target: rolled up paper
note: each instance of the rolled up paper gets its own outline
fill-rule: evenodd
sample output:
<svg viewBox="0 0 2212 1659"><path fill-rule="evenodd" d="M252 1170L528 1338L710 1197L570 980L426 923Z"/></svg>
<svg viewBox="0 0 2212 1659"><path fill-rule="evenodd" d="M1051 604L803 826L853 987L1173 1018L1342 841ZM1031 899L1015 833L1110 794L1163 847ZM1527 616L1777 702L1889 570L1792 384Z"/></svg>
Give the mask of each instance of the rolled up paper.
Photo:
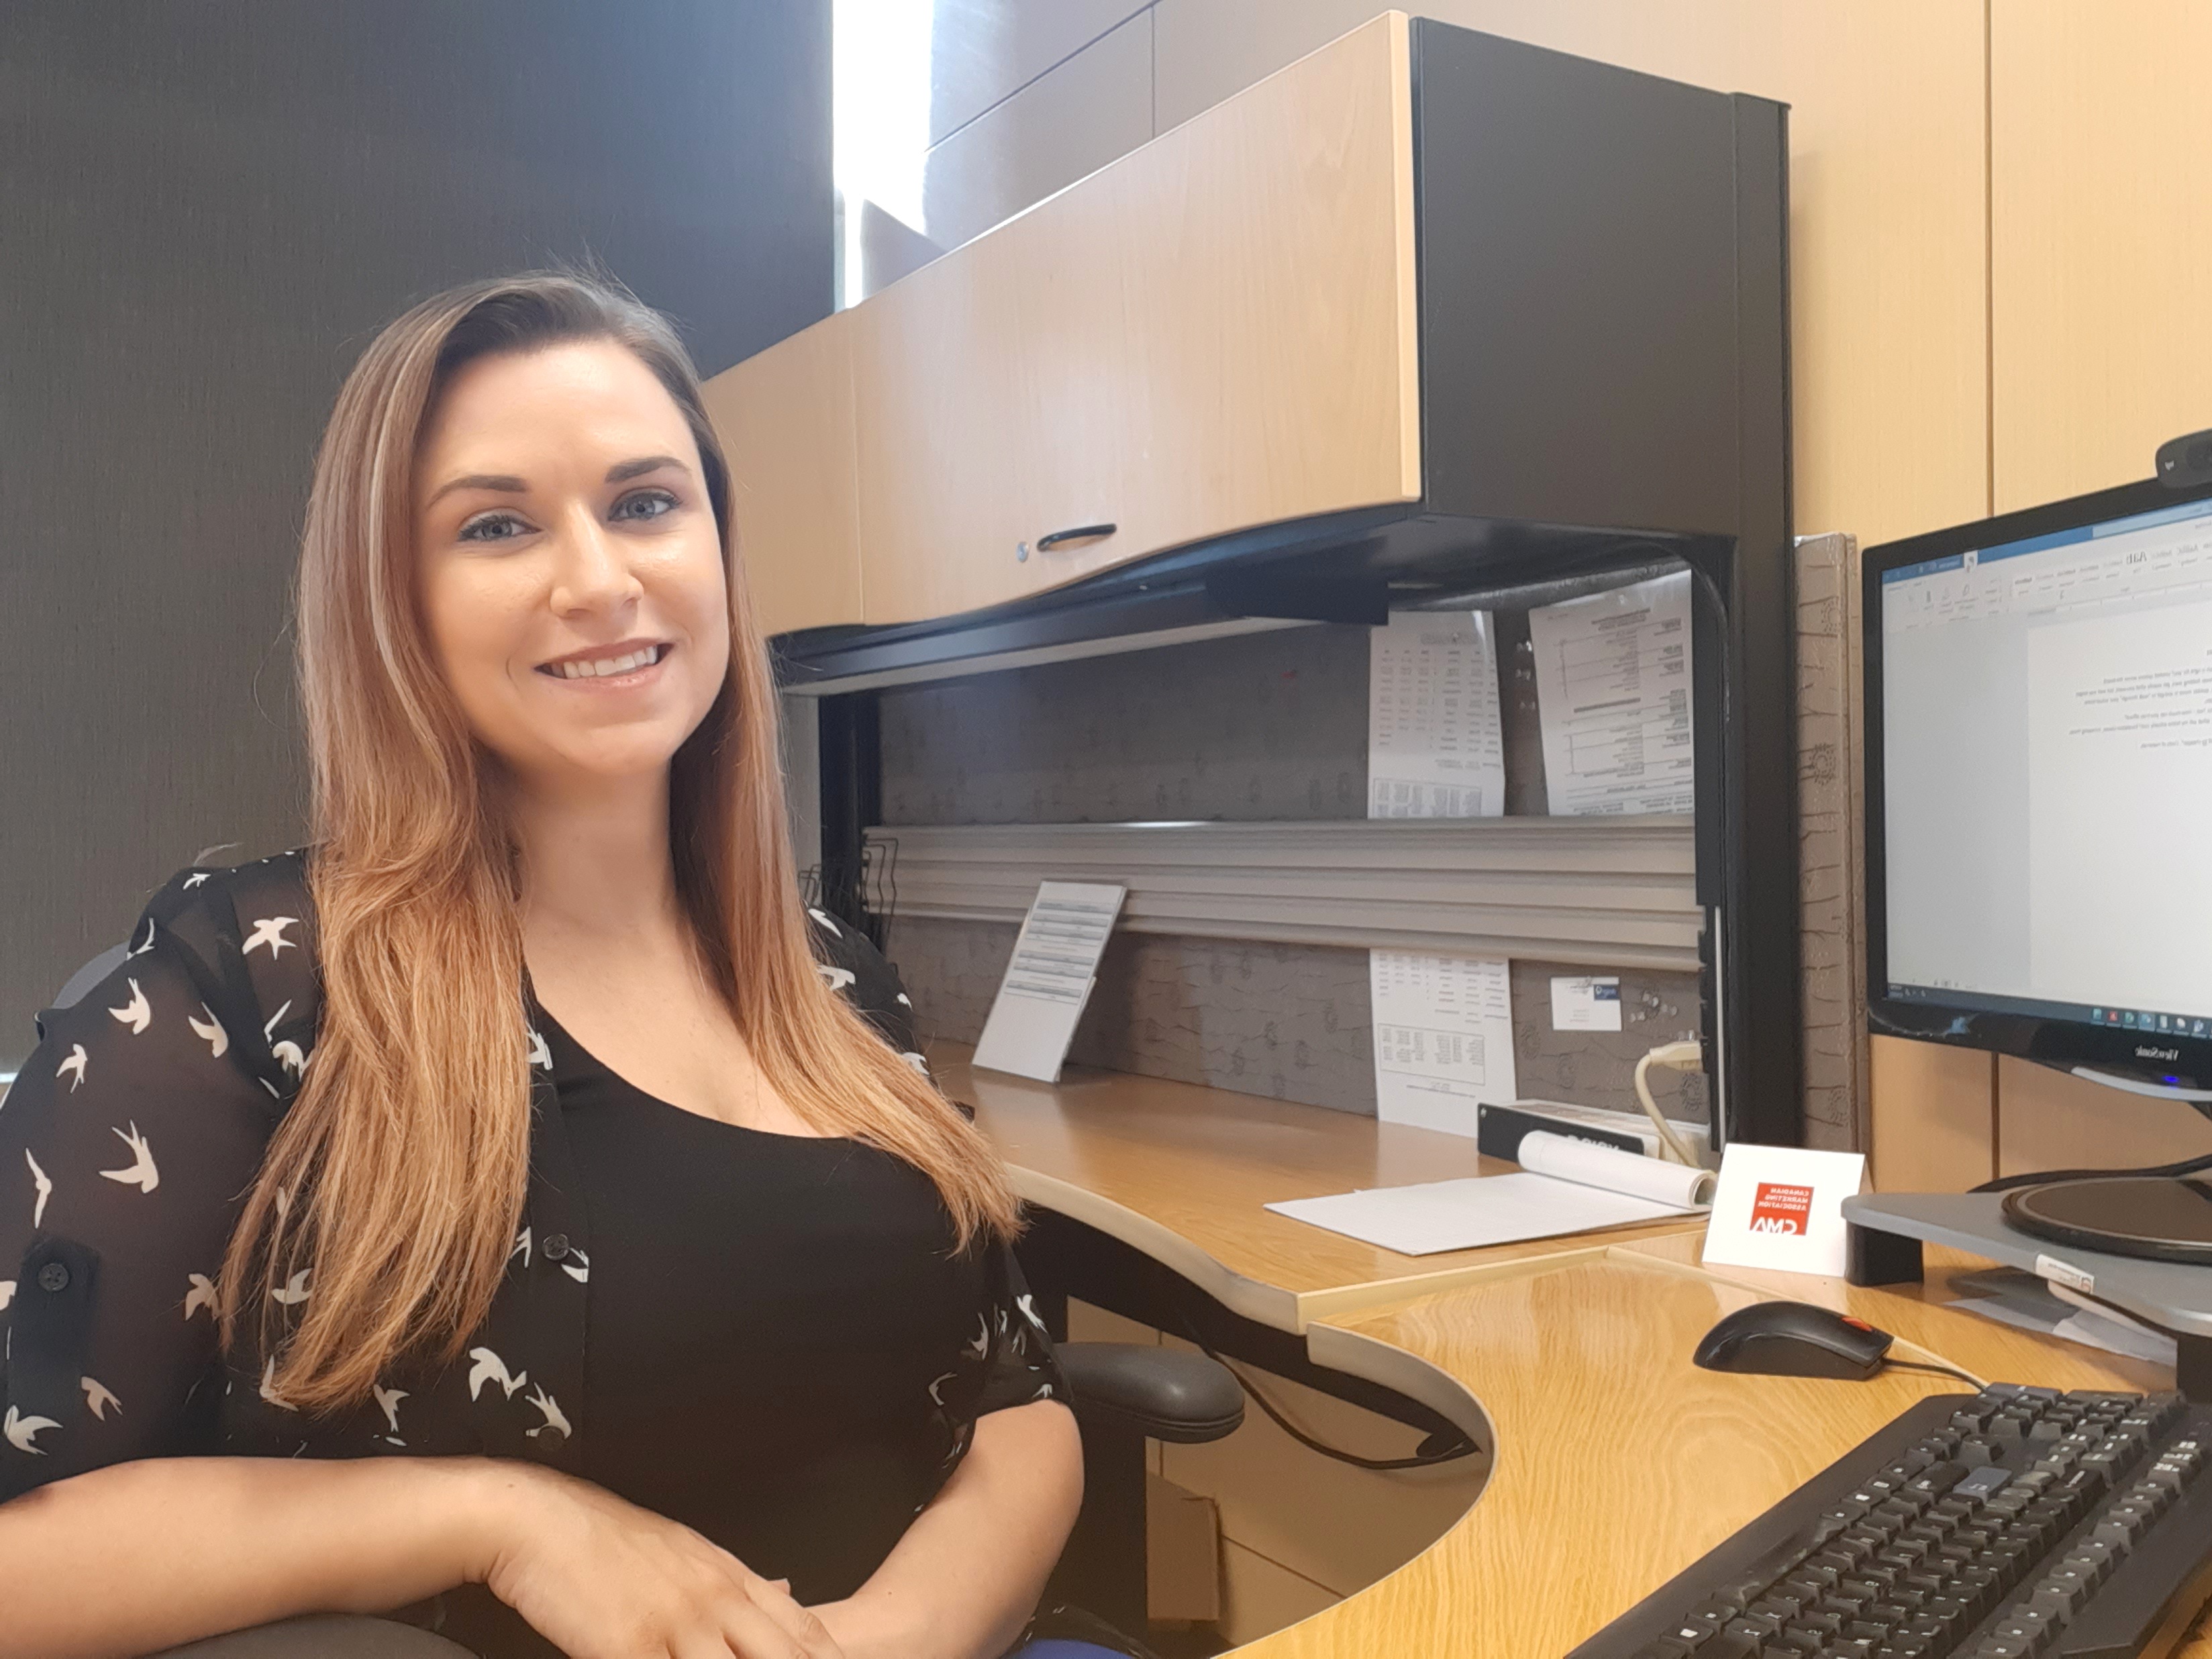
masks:
<svg viewBox="0 0 2212 1659"><path fill-rule="evenodd" d="M1710 1205L1716 1179L1711 1171L1547 1131L1531 1131L1520 1142L1518 1160L1524 1170L1595 1188L1687 1209Z"/></svg>

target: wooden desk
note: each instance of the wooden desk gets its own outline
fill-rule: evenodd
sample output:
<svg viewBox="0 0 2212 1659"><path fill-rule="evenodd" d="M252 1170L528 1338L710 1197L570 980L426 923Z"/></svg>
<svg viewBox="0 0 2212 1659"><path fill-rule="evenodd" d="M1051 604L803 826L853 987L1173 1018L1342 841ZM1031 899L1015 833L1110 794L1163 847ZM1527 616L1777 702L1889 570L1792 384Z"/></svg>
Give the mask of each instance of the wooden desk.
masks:
<svg viewBox="0 0 2212 1659"><path fill-rule="evenodd" d="M1003 1152L1021 1198L1098 1229L1171 1267L1236 1314L1297 1334L1318 1317L1470 1283L1522 1261L1601 1249L1623 1239L1701 1231L1702 1224L1670 1220L1589 1236L1409 1257L1266 1211L1266 1203L1370 1188L1509 1172L1516 1166L1480 1156L1468 1138L1385 1122L1367 1116L1129 1074L1071 1067L1055 1086L970 1068L969 1046L940 1042L929 1048L931 1065L945 1092L975 1108L977 1121Z"/></svg>
<svg viewBox="0 0 2212 1659"><path fill-rule="evenodd" d="M1778 1275L1770 1285L1696 1267L1694 1246L1668 1240L1611 1247L1600 1256L1532 1263L1522 1273L1404 1304L1328 1317L1311 1334L1315 1358L1326 1364L1335 1345L1370 1344L1447 1372L1480 1401L1492 1437L1491 1479L1468 1514L1413 1562L1327 1611L1239 1650L1257 1659L1320 1659L1370 1654L1533 1659L1565 1654L1923 1395L1962 1386L1925 1374L1891 1371L1867 1382L1717 1375L1690 1364L1696 1340L1724 1312L1774 1293L1843 1307L1981 1376L2069 1388L2158 1389L2172 1383L2159 1369L1942 1310L1949 1277L1971 1260L1932 1261L1927 1285L1874 1291ZM2201 1626L2184 1659L2212 1659L2212 1638ZM1389 1363L1370 1359L1368 1375L1388 1375Z"/></svg>
<svg viewBox="0 0 2212 1659"><path fill-rule="evenodd" d="M1698 1370L1689 1359L1698 1340L1723 1313L1766 1296L1819 1302L1868 1319L1921 1352L1984 1377L2064 1388L2170 1388L2170 1371L1947 1310L1955 1275L1981 1262L1931 1248L1924 1284L1861 1290L1835 1280L1700 1266L1698 1230L1676 1224L1424 1258L1401 1257L1265 1212L1263 1200L1499 1170L1462 1139L1339 1114L1121 1074L1074 1073L1054 1088L969 1071L963 1050L933 1050L940 1079L1001 1146L1024 1199L1080 1219L1152 1255L1249 1316L1304 1335L1312 1360L1398 1389L1468 1427L1492 1451L1489 1482L1468 1513L1415 1559L1326 1611L1237 1650L1263 1659L1556 1659L1924 1395L1964 1386L1923 1372L1892 1371L1865 1382L1723 1375ZM2212 1633L2202 1624L2178 1659L2212 1659Z"/></svg>

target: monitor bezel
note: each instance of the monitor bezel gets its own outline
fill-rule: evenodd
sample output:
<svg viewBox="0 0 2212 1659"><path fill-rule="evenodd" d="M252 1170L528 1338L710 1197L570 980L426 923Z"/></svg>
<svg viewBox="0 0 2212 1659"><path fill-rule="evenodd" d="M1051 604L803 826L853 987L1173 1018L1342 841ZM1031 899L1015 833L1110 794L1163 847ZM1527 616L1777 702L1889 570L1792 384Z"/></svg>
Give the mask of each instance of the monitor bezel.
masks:
<svg viewBox="0 0 2212 1659"><path fill-rule="evenodd" d="M1996 1012L1933 1000L1892 998L1887 969L1881 592L1883 574L1899 568L2212 498L2212 482L2178 489L2150 479L1897 540L1865 550L1862 556L1863 820L1867 1016L1870 1032L2008 1055L2069 1071L2081 1070L2145 1092L2179 1097L2212 1088L2212 1041L2155 1032L2148 1043L2141 1031L2021 1012ZM2172 1049L2176 1058L2151 1060L2135 1052L2144 1046Z"/></svg>

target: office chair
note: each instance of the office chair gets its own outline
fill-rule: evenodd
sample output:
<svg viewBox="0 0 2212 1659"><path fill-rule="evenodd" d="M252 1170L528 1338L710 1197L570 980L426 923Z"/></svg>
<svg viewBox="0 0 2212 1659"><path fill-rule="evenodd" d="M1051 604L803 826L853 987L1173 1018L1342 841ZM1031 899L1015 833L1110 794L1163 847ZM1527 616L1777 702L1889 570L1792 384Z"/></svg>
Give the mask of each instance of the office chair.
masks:
<svg viewBox="0 0 2212 1659"><path fill-rule="evenodd" d="M1146 1499L1147 1438L1177 1443L1202 1443L1222 1438L1240 1425L1243 1414L1241 1387L1227 1369L1203 1355L1138 1344L1068 1342L1057 1348L1081 1431L1085 1483L1083 1506L1047 1590L1038 1622L1039 1637L1024 1659L1109 1659L1117 1652L1146 1657L1139 1636L1148 1626ZM50 1006L70 1007L100 984L127 955L127 942L105 949L70 975Z"/></svg>
<svg viewBox="0 0 2212 1659"><path fill-rule="evenodd" d="M1199 1444L1219 1439L1240 1426L1243 1414L1242 1388L1228 1369L1205 1355L1153 1346L1100 1342L1066 1342L1057 1349L1081 1432L1085 1484L1082 1508L1047 1591L1040 1632L1082 1631L1081 1612L1095 1614L1125 1640L1147 1629L1146 1440ZM1092 1640L1106 1640L1109 1632L1092 1632Z"/></svg>

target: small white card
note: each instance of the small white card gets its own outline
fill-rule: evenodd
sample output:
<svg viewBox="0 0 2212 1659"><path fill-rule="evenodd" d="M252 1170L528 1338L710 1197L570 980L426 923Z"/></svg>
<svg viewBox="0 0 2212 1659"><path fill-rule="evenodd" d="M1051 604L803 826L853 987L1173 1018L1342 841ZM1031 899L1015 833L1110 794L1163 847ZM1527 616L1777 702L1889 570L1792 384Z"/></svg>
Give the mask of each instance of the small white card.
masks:
<svg viewBox="0 0 2212 1659"><path fill-rule="evenodd" d="M1553 1025L1555 1031L1591 1030L1619 1032L1623 1027L1619 977L1553 976L1550 981Z"/></svg>
<svg viewBox="0 0 2212 1659"><path fill-rule="evenodd" d="M1863 1154L1740 1144L1725 1147L1702 1255L1705 1262L1841 1277L1846 1267L1846 1231L1840 1204L1865 1189L1865 1159Z"/></svg>
<svg viewBox="0 0 2212 1659"><path fill-rule="evenodd" d="M1127 890L1118 884L1042 882L1029 911L973 1057L973 1066L1056 1083L1073 1036L1094 984L1097 969Z"/></svg>

